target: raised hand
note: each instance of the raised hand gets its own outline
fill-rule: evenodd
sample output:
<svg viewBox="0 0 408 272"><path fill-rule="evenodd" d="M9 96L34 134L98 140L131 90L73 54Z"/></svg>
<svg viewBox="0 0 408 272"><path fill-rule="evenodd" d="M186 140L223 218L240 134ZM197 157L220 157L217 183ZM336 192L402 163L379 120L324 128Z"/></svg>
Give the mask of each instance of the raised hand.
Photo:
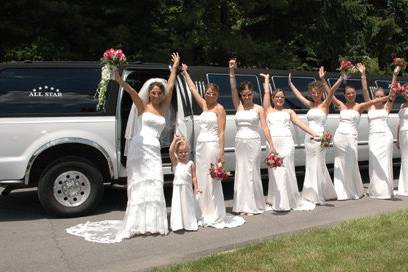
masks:
<svg viewBox="0 0 408 272"><path fill-rule="evenodd" d="M325 72L324 66L321 66L319 69L319 77L320 79L324 79L326 75L326 70Z"/></svg>
<svg viewBox="0 0 408 272"><path fill-rule="evenodd" d="M171 56L171 60L173 64L172 63L172 68L177 68L180 64L180 57L178 53L176 52L174 53L172 53Z"/></svg>
<svg viewBox="0 0 408 272"><path fill-rule="evenodd" d="M345 72L341 72L341 76L340 76L343 81L347 80L348 79L350 75L349 74Z"/></svg>
<svg viewBox="0 0 408 272"><path fill-rule="evenodd" d="M361 75L365 75L366 71L366 68L364 64L362 63L357 63L356 66L357 70L359 71Z"/></svg>
<svg viewBox="0 0 408 272"><path fill-rule="evenodd" d="M270 75L268 74L260 73L260 75L264 80L265 82L269 82L270 80Z"/></svg>
<svg viewBox="0 0 408 272"><path fill-rule="evenodd" d="M182 66L182 70L183 72L187 72L188 70L188 66L187 65L183 63Z"/></svg>
<svg viewBox="0 0 408 272"><path fill-rule="evenodd" d="M230 72L235 72L235 71L237 68L237 62L235 58L234 59L230 59L229 62L229 68Z"/></svg>
<svg viewBox="0 0 408 272"><path fill-rule="evenodd" d="M292 84L291 73L289 73L288 76L288 85L290 86Z"/></svg>

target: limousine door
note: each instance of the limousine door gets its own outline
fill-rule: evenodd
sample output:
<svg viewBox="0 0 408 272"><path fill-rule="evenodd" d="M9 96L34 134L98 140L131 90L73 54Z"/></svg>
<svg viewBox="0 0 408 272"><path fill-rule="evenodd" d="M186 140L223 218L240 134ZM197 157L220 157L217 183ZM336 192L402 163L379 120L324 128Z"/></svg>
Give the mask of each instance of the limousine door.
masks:
<svg viewBox="0 0 408 272"><path fill-rule="evenodd" d="M192 151L194 148L194 116L192 102L193 102L191 93L186 82L185 81L183 75L178 75L176 84L177 98L177 110L176 125L176 129L177 133L181 134L189 140Z"/></svg>

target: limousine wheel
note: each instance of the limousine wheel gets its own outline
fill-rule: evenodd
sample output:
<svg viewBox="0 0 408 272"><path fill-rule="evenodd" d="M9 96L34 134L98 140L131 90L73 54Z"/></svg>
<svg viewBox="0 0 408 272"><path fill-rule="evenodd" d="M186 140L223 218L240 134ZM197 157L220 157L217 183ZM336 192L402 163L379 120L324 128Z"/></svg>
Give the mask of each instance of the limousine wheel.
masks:
<svg viewBox="0 0 408 272"><path fill-rule="evenodd" d="M68 157L59 160L54 164L45 170L38 184L38 193L41 204L47 212L59 216L78 216L89 212L97 206L102 198L103 192L103 177L99 170L88 161L80 158L72 157Z"/></svg>

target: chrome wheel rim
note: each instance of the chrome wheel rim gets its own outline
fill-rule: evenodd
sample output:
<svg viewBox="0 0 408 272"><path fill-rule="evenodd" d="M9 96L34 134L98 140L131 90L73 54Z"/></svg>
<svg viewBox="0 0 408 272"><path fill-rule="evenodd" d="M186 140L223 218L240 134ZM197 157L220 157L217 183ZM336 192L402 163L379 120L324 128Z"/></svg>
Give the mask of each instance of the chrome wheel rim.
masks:
<svg viewBox="0 0 408 272"><path fill-rule="evenodd" d="M61 174L55 179L53 189L53 193L56 200L62 205L68 207L75 207L80 205L84 203L88 198L90 194L91 188L91 184L88 178L82 173L78 171L66 171Z"/></svg>

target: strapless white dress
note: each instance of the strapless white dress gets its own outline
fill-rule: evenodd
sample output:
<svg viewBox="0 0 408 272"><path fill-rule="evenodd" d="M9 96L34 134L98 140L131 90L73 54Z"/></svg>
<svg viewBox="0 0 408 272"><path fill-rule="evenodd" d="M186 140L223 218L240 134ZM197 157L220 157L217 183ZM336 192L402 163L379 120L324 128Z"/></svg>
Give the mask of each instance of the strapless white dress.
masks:
<svg viewBox="0 0 408 272"><path fill-rule="evenodd" d="M399 111L399 124L400 126L399 139L401 158L401 165L399 177L397 194L399 195L408 196L408 108L404 108Z"/></svg>
<svg viewBox="0 0 408 272"><path fill-rule="evenodd" d="M284 157L283 166L275 168L268 168L269 183L268 190L267 203L272 206L272 209L276 211L303 210L312 210L316 207L314 203L304 200L300 195L298 188L294 160L295 148L290 125L291 122L289 113L285 111L268 112L267 121L274 145L280 156Z"/></svg>
<svg viewBox="0 0 408 272"><path fill-rule="evenodd" d="M211 178L209 171L210 163L217 163L219 156L219 146L218 129L217 116L215 112L208 111L204 111L200 116L198 121L200 125L200 129L196 146L196 172L199 185L203 193L196 195L198 203L197 215L199 220L199 224L205 226L209 226L217 228L236 227L245 223L243 217L228 215L226 213L221 181Z"/></svg>
<svg viewBox="0 0 408 272"><path fill-rule="evenodd" d="M254 110L243 110L236 113L235 118L237 129L237 133L235 139L235 157L236 161L235 168L234 194L233 205L233 211L237 213L247 213L256 214L263 213L265 209L265 202L260 171L261 157L261 138L259 134L259 118L258 113Z"/></svg>
<svg viewBox="0 0 408 272"><path fill-rule="evenodd" d="M170 222L170 226L173 231L182 230L180 229L191 230L198 230L198 224L196 216L196 211L194 194L192 184L192 174L191 170L193 162L189 161L188 163L184 163L178 162L174 170L173 191L172 196L172 200Z"/></svg>
<svg viewBox="0 0 408 272"><path fill-rule="evenodd" d="M66 230L68 233L82 237L86 240L101 243L115 243L139 234L168 234L168 228L167 212L163 189L163 178L159 136L165 125L165 118L149 112L145 112L137 117L137 126L135 126L133 136L129 144L127 167L127 194L128 198L126 212L123 220L107 220L99 222L89 222L71 227Z"/></svg>
<svg viewBox="0 0 408 272"><path fill-rule="evenodd" d="M336 199L336 195L331 178L326 165L326 150L321 148L320 142L312 140L309 135L305 135L305 151L306 155L304 185L303 183L302 197L307 200L320 205L325 204L326 200L331 200ZM308 126L321 136L325 129L327 114L317 108L312 108L307 113Z"/></svg>
<svg viewBox="0 0 408 272"><path fill-rule="evenodd" d="M385 109L381 109L377 110L368 110L369 130L369 135L368 139L369 149L369 169L370 183L368 193L371 198L390 199L393 195L393 165L392 161L393 155L393 135L387 123L388 113Z"/></svg>
<svg viewBox="0 0 408 272"><path fill-rule="evenodd" d="M335 150L334 171L334 185L338 200L358 199L362 197L364 193L363 185L359 169L358 160L358 141L357 143L358 135L357 129L360 119L360 113L352 109L340 110L340 118L339 125L334 135L333 142Z"/></svg>

